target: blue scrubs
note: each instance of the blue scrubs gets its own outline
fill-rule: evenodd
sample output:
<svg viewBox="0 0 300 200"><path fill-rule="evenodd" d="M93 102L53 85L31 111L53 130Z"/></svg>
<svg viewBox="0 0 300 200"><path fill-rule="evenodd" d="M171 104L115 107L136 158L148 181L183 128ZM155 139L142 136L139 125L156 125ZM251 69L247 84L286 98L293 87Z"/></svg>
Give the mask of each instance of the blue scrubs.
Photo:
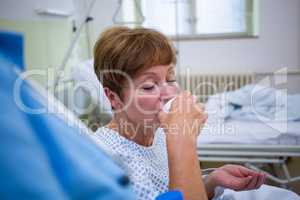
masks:
<svg viewBox="0 0 300 200"><path fill-rule="evenodd" d="M128 178L118 166L95 144L86 137L82 135L75 129L69 126L59 118L52 114L47 113L41 114L32 114L24 112L20 107L20 102L16 101L13 91L15 82L18 77L15 71L15 67L9 63L16 65L22 63L18 56L14 60L11 51L19 52L17 47L3 50L4 45L0 45L0 52L1 53L0 60L0 199L7 199L106 199L134 199L133 195L130 188ZM40 95L27 83L23 82L19 95L23 104L31 108L43 108L45 105L39 101ZM24 69L21 65L20 69Z"/></svg>

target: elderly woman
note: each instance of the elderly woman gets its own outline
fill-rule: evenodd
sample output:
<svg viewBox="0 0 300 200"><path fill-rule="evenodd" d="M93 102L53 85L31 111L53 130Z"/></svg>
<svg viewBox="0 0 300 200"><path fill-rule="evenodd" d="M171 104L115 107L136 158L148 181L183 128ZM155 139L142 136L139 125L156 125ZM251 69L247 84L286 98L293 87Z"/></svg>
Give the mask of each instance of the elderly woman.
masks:
<svg viewBox="0 0 300 200"><path fill-rule="evenodd" d="M204 199L216 197L217 186L229 188L237 191L257 189L264 183L265 175L237 165L226 165L215 170L202 181L202 176L196 150L196 144L197 136L206 121L207 116L202 105L197 104L189 92L181 92L178 96L175 72L176 56L171 42L163 35L157 31L143 28L131 29L124 27L113 27L102 33L94 48L94 66L96 75L103 85L106 94L114 111L114 117L107 126L97 129L96 136L105 143L121 166L127 171L138 199L154 199L158 194L170 190L178 190L182 192L185 199ZM170 113L165 113L162 109L165 103L177 95L176 99L172 103Z"/></svg>

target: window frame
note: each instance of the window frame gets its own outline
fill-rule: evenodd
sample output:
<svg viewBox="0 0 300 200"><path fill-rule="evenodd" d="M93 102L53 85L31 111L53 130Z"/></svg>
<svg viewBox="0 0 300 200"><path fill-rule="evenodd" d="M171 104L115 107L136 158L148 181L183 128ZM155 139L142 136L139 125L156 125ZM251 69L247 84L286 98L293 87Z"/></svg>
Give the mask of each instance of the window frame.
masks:
<svg viewBox="0 0 300 200"><path fill-rule="evenodd" d="M190 20L195 22L194 23L193 25L191 21L191 26L192 33L190 34L166 35L173 40L177 41L186 40L199 40L220 39L227 39L258 38L259 36L259 31L258 27L259 21L259 0L246 0L246 29L248 29L244 32L221 33L196 33L196 22L195 24L196 14L196 1L198 0L189 0L190 2ZM140 6L142 0L136 0L139 4ZM136 27L144 27L141 25L136 25ZM136 12L134 15L137 16Z"/></svg>

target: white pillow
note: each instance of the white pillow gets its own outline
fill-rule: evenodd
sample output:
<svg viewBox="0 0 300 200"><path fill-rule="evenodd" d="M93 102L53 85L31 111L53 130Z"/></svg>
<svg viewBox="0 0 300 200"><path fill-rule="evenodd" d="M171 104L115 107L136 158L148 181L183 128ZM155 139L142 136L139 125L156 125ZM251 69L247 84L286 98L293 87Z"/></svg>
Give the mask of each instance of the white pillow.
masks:
<svg viewBox="0 0 300 200"><path fill-rule="evenodd" d="M105 93L102 85L94 72L93 60L89 60L72 67L71 76L74 83L74 92L73 97L74 102L72 108L76 115L80 116L84 115L88 115L88 118L96 118L107 121L107 117L111 119L113 115L111 105ZM104 114L106 119L102 119Z"/></svg>

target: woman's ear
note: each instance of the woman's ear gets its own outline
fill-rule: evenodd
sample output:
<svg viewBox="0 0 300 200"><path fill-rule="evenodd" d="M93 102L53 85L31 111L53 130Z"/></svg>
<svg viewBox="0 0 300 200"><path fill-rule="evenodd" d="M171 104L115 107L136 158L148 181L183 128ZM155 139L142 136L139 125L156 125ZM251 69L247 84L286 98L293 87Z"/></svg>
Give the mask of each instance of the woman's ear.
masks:
<svg viewBox="0 0 300 200"><path fill-rule="evenodd" d="M121 109L122 102L121 101L118 95L116 94L118 93L116 93L108 88L109 87L104 87L104 91L111 104L112 108L116 110Z"/></svg>

